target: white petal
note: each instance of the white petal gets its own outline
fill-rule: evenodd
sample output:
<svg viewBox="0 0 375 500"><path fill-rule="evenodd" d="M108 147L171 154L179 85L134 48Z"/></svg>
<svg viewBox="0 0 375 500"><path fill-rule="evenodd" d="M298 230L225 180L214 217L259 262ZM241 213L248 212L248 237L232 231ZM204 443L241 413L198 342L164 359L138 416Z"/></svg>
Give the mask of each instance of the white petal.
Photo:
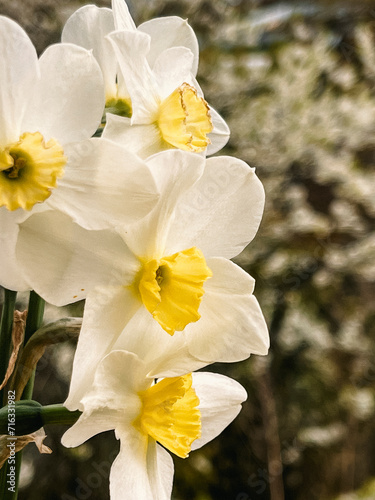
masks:
<svg viewBox="0 0 375 500"><path fill-rule="evenodd" d="M50 211L33 215L20 225L20 229L16 251L18 261L23 273L35 291L49 302L56 305L63 305L85 298L89 290L100 283L107 283L117 277L121 278L126 271L124 262L131 258L131 254L127 255L125 246L121 238L117 234L107 231L87 231L73 222L68 216L56 211Z"/></svg>
<svg viewBox="0 0 375 500"><path fill-rule="evenodd" d="M173 16L165 17L152 19L140 25L137 29L148 34L151 38L150 51L148 55L148 60L151 68L159 55L165 50L172 47L186 47L193 53L194 59L192 69L192 73L196 76L199 59L199 50L198 41L193 29L190 26L186 20Z"/></svg>
<svg viewBox="0 0 375 500"><path fill-rule="evenodd" d="M29 214L21 209L14 212L10 212L4 207L0 207L0 260L1 264L0 269L0 286L1 286L10 290L21 291L26 291L31 288L18 264L15 253L16 246L19 230L18 223L29 216Z"/></svg>
<svg viewBox="0 0 375 500"><path fill-rule="evenodd" d="M69 145L65 149L65 153L68 158L65 175L61 180L49 199L48 204L68 214L79 224L85 228L98 230L117 224L126 225L137 221L147 215L156 204L159 196L151 173L146 164L135 155L129 152L123 147L104 139L93 139Z"/></svg>
<svg viewBox="0 0 375 500"><path fill-rule="evenodd" d="M15 22L7 18L0 16L0 52L1 56L0 61L0 149L5 146L13 142L18 140L21 133L25 132L22 128L22 124L27 105L33 94L33 88L39 76L38 61L35 49L24 30Z"/></svg>
<svg viewBox="0 0 375 500"><path fill-rule="evenodd" d="M103 78L101 70L92 53L80 47L70 44L56 44L48 48L43 54L40 59L41 78L36 89L36 94L27 111L28 115L25 125L29 131L40 131L48 140L51 136L64 145L68 142L82 140L90 138L100 124L105 101Z"/></svg>
<svg viewBox="0 0 375 500"><path fill-rule="evenodd" d="M192 450L199 448L216 437L231 423L241 410L241 403L247 399L247 395L245 390L240 384L233 380L222 375L211 373L193 373L193 386L200 401L199 408L201 412L202 436L193 443Z"/></svg>
<svg viewBox="0 0 375 500"><path fill-rule="evenodd" d="M174 466L172 457L166 450L156 443L153 439L149 439L149 444L147 454L147 466L150 485L154 500L170 500L172 491L174 470Z"/></svg>
<svg viewBox="0 0 375 500"><path fill-rule="evenodd" d="M121 99L122 98L128 100L130 100L129 92L127 88L125 80L122 74L119 70L118 65L117 68L117 73L116 77L117 85L117 98ZM108 47L109 45L111 50L115 56L115 52L108 39L105 40L105 41ZM116 61L117 63L117 59L116 57Z"/></svg>
<svg viewBox="0 0 375 500"><path fill-rule="evenodd" d="M149 124L154 122L156 114L158 110L159 96L154 77L148 64L147 57L150 47L150 37L142 32L136 31L117 31L107 36L115 51L119 65L131 99L133 112L131 120L132 124Z"/></svg>
<svg viewBox="0 0 375 500"><path fill-rule="evenodd" d="M123 405L122 412L127 413L135 412L133 408L130 412L126 406L126 401L134 396L139 400L138 393L152 385L153 379L146 378L147 372L147 366L136 354L121 350L113 350L101 360L95 373L93 396L96 394L102 395L103 400L110 395L114 399L109 403L114 404L113 409L119 408ZM83 399L84 406L92 406L92 396L88 396ZM131 415L129 422L135 419L137 415ZM135 406L137 411L141 410L138 402Z"/></svg>
<svg viewBox="0 0 375 500"><path fill-rule="evenodd" d="M131 119L118 116L108 113L106 117L107 122L103 132L102 137L115 142L137 155L143 159L155 154L164 150L170 149L170 146L162 139L160 131L156 124L142 125L131 125Z"/></svg>
<svg viewBox="0 0 375 500"><path fill-rule="evenodd" d="M189 83L191 82L192 67L194 60L194 55L190 50L184 47L172 47L162 52L156 60L153 67L153 71L160 98L164 99L170 95L174 90L181 86L184 82Z"/></svg>
<svg viewBox="0 0 375 500"><path fill-rule="evenodd" d="M112 466L110 476L110 496L111 500L155 500L149 480L147 466L148 442L148 438L134 429L130 428L120 434L121 445L120 452Z"/></svg>
<svg viewBox="0 0 375 500"><path fill-rule="evenodd" d="M146 363L148 371L148 375L153 378L165 377L167 376L171 377L183 375L206 365L206 363L196 359L189 352L185 339L185 335L181 332L177 332L172 336L166 333L154 319L145 307L140 307L124 328L113 347L113 349L119 349L129 351L134 353Z"/></svg>
<svg viewBox="0 0 375 500"><path fill-rule="evenodd" d="M140 413L142 404L138 395L139 391L147 389L152 383L152 379L145 378L146 368L144 363L133 354L122 351L113 351L101 361L96 369L94 381L81 401L83 412L76 424L63 436L63 444L67 446L77 446L96 434L106 430L130 427Z"/></svg>
<svg viewBox="0 0 375 500"><path fill-rule="evenodd" d="M211 141L207 148L207 155L211 155L221 150L225 146L229 139L230 133L229 127L222 117L210 106L210 113L213 124L213 130L208 136Z"/></svg>
<svg viewBox="0 0 375 500"><path fill-rule="evenodd" d="M160 195L159 202L151 213L140 222L129 227L127 231L123 236L129 247L136 256L157 258L166 255L165 250L166 241L170 225L173 219L175 207L179 200L195 183L201 177L204 167L204 159L199 155L178 150L171 150L154 155L146 161L154 176Z"/></svg>
<svg viewBox="0 0 375 500"><path fill-rule="evenodd" d="M66 447L75 447L80 445L92 437L102 432L114 429L114 422L115 422L113 410L105 408L98 408L97 410L89 414L83 413L75 424L65 432L61 439L61 443Z"/></svg>
<svg viewBox="0 0 375 500"><path fill-rule="evenodd" d="M205 291L199 311L202 316L198 322L188 325L185 331L190 353L199 359L209 362L232 362L246 359L251 353L258 354L267 354L269 343L269 338L267 326L257 300L252 294L254 280L240 268L225 258L208 259L207 263L213 273L213 277L205 282Z"/></svg>
<svg viewBox="0 0 375 500"><path fill-rule="evenodd" d="M125 0L112 0L112 6L113 14L116 30L136 30L136 27L132 18Z"/></svg>
<svg viewBox="0 0 375 500"><path fill-rule="evenodd" d="M172 487L174 469L173 465L173 461L168 452L162 448L151 438L145 436L130 428L118 433L121 441L121 447L120 452L112 467L110 477L110 492L111 500L170 500Z"/></svg>
<svg viewBox="0 0 375 500"><path fill-rule="evenodd" d="M108 97L116 97L116 76L117 64L114 52L105 42L104 37L115 29L112 11L107 8L99 8L94 5L86 5L74 12L67 21L62 32L62 42L75 44L89 50L93 49L93 54L100 66L103 73L106 95Z"/></svg>
<svg viewBox="0 0 375 500"><path fill-rule="evenodd" d="M146 377L146 368L143 362L133 354L125 351L113 351L95 364L96 369L94 378L86 388L86 392L82 392L82 396L79 407L83 409L83 413L81 417L82 427L87 423L88 427L102 426L103 430L115 429L125 426L130 426L139 415L142 407L142 403L138 393L148 388L154 380ZM73 384L79 370L74 370L72 380ZM71 407L68 403L64 403L66 407Z"/></svg>
<svg viewBox="0 0 375 500"><path fill-rule="evenodd" d="M156 360L153 360L153 366L148 375L153 378L176 377L184 375L200 369L210 364L205 361L200 360L194 357L189 352L186 344L178 350L175 345L170 351L165 352L163 356Z"/></svg>
<svg viewBox="0 0 375 500"><path fill-rule="evenodd" d="M255 286L255 280L246 272L230 260L220 257L207 259L207 264L210 268L214 276L205 282L205 289L209 292L218 294L222 293L240 295L249 295L253 293Z"/></svg>
<svg viewBox="0 0 375 500"><path fill-rule="evenodd" d="M171 227L168 242L168 247L170 254L180 250L196 246L202 250L206 258L212 256L235 257L254 238L261 220L264 204L264 188L252 169L241 160L230 157L216 157L207 160L205 170L199 182L182 197L177 206L175 220Z"/></svg>
<svg viewBox="0 0 375 500"><path fill-rule="evenodd" d="M99 287L91 292L87 297L82 327L73 364L73 371L69 395L65 405L71 410L81 408L80 402L85 393L91 388L98 363L112 350L115 343L128 322L140 306L140 302L130 290L123 286Z"/></svg>

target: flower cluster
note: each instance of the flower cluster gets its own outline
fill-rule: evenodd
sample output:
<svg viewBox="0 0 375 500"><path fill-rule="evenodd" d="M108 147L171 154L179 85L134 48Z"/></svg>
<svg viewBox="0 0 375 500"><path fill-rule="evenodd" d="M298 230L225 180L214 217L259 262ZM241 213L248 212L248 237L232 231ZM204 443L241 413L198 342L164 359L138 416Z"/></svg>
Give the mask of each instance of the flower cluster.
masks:
<svg viewBox="0 0 375 500"><path fill-rule="evenodd" d="M66 408L83 412L76 423L63 435L62 444L76 447L97 433L113 429L122 445L110 473L111 499L167 500L172 496L173 462L167 450L183 458L216 436L237 416L247 392L235 381L221 375L194 371L215 362L233 362L246 359L252 353L266 355L269 345L268 329L253 291L255 281L232 261L255 236L263 213L264 190L253 169L239 159L225 156L206 157L219 151L228 141L229 129L218 113L207 103L197 82L198 52L197 38L187 22L177 17L156 18L136 27L124 0L112 0L112 10L91 5L78 9L65 24L61 43L49 47L39 59L25 32L15 22L0 16L0 209L0 285L10 290L33 290L46 301L59 306L86 299Z"/></svg>

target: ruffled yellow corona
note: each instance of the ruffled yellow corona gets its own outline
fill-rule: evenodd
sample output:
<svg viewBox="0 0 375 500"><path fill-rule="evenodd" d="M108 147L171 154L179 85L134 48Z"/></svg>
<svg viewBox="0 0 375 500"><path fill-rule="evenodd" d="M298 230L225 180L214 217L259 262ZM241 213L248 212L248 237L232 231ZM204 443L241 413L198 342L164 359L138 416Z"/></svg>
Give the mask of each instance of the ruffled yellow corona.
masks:
<svg viewBox="0 0 375 500"><path fill-rule="evenodd" d="M197 152L201 152L205 150L210 141L207 135L213 130L213 126L208 106L205 100L197 95L197 91L193 87L186 83L184 83L162 102L160 106L157 124L165 141L176 148L188 151Z"/></svg>
<svg viewBox="0 0 375 500"><path fill-rule="evenodd" d="M192 443L201 436L201 415L198 407L200 402L192 385L192 374L184 376L164 379L139 394L142 404L142 410L140 415L133 424L142 433L150 436L179 457L186 458L191 450Z"/></svg>
<svg viewBox="0 0 375 500"><path fill-rule="evenodd" d="M67 159L61 146L56 140L52 139L46 143L40 132L21 134L19 141L8 146L0 151L0 207L5 206L10 212L20 208L30 211L35 204L43 202L50 196L52 189L56 187L58 178L62 177Z"/></svg>
<svg viewBox="0 0 375 500"><path fill-rule="evenodd" d="M172 335L177 331L181 331L190 323L201 319L198 311L204 292L203 286L205 281L213 275L208 267L201 251L195 247L166 257L144 261L140 275L136 281L142 302L155 319L166 332Z"/></svg>

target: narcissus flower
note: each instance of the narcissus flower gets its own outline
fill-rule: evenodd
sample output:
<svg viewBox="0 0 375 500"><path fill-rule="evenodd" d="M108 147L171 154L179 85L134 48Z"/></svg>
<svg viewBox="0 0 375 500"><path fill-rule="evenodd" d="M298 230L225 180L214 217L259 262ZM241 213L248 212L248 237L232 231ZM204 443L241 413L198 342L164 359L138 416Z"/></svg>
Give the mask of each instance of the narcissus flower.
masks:
<svg viewBox="0 0 375 500"><path fill-rule="evenodd" d="M175 16L152 19L142 24L137 28L131 16L124 0L112 0L112 10L107 8L99 8L94 5L86 5L74 12L65 24L62 34L62 41L79 45L87 49L92 49L95 56L102 70L105 84L106 102L106 111L123 116L131 117L132 111L131 99L121 72L119 72L116 56L105 36L116 30L127 30L145 33L150 37L150 51L147 56L148 63L152 66L157 58L164 50L177 46L186 47L191 51L194 57L193 71L195 75L198 67L198 42L193 30L185 20Z"/></svg>
<svg viewBox="0 0 375 500"><path fill-rule="evenodd" d="M161 194L158 203L151 213L139 222L126 227L119 225L106 231L85 231L61 214L50 212L33 216L21 225L17 255L24 263L27 257L29 265L23 269L38 293L54 304L65 304L87 296L84 319L75 357L70 396L67 404L72 409L77 407L82 396L91 386L94 370L101 358L115 348L134 352L146 360L163 358L165 352L174 352L174 363L168 375L182 374L215 361L236 361L247 358L251 353L267 354L269 340L267 328L258 303L253 294L254 279L228 259L237 255L254 238L261 219L264 203L264 190L253 169L240 160L229 157L217 157L206 160L199 155L175 150L158 154L146 160ZM166 369L164 360L159 369ZM59 287L52 286L58 281Z"/></svg>
<svg viewBox="0 0 375 500"><path fill-rule="evenodd" d="M135 355L125 351L113 351L100 362L96 371L93 386L82 400L83 413L75 424L62 436L62 443L68 447L78 446L91 437L101 432L114 429L117 437L121 443L120 451L112 466L110 474L110 492L111 500L170 500L173 480L173 461L168 451L182 458L186 458L191 451L199 448L221 433L238 414L247 396L242 386L228 377L211 373L195 373L173 378L164 378L155 384L152 378L146 376L151 369Z"/></svg>
<svg viewBox="0 0 375 500"><path fill-rule="evenodd" d="M104 100L104 91L102 75L96 60L88 50L69 44L62 44L49 47L39 59L30 40L21 27L9 19L0 17L0 182L0 284L8 289L25 290L30 288L15 259L15 248L18 232L18 224L26 219L33 213L53 208L69 213L74 219L96 229L101 227L102 214L109 210L128 215L131 222L149 212L157 198L156 189L151 175L144 163L118 146L107 141L89 140L100 123ZM128 159L131 164L130 170L126 168L116 169L116 156L123 165ZM128 202L122 186L120 195L118 187L122 184L129 187ZM133 176L133 170L139 171L139 178ZM93 215L89 222L87 212Z"/></svg>
<svg viewBox="0 0 375 500"><path fill-rule="evenodd" d="M105 135L109 138L125 145L129 149L144 157L166 149L176 148L188 151L213 153L221 149L228 140L229 130L223 119L206 102L195 78L198 65L198 44L195 34L186 21L177 17L157 18L142 24L137 29L124 0L113 0L112 5L113 9L100 9L94 6L85 6L74 13L65 25L62 39L92 49L100 64L104 75L106 90L106 113L103 119L107 124ZM105 41L105 35L109 35L109 39Z"/></svg>
<svg viewBox="0 0 375 500"><path fill-rule="evenodd" d="M174 148L197 153L213 154L221 149L226 143L229 137L229 129L218 113L207 104L193 72L195 58L192 52L184 47L173 47L162 52L151 67L146 58L150 51L151 37L145 33L122 30L107 35L116 53L119 66L128 89L132 105L132 113L131 118L108 114L103 136L122 143L142 157L146 157L159 151Z"/></svg>

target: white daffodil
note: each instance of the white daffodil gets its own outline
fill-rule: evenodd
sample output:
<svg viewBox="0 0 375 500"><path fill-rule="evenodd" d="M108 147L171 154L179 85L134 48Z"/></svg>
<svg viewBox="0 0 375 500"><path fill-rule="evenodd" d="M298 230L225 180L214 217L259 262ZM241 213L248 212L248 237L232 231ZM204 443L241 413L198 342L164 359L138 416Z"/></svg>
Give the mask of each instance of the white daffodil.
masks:
<svg viewBox="0 0 375 500"><path fill-rule="evenodd" d="M104 101L104 89L101 71L94 57L85 49L69 44L53 45L46 50L39 60L31 41L21 27L8 18L0 17L0 237L0 285L15 290L28 290L30 286L20 269L15 257L15 247L18 235L18 224L34 213L53 208L64 211L89 228L100 229L104 212L113 211L132 222L148 213L157 199L156 189L152 176L144 162L110 141L89 140L100 123ZM118 169L117 162L130 166Z"/></svg>
<svg viewBox="0 0 375 500"><path fill-rule="evenodd" d="M143 158L160 151L175 148L190 152L212 154L220 150L226 143L229 137L229 130L225 122L215 110L209 106L205 100L194 75L194 54L186 47L172 47L162 52L151 67L146 58L150 52L151 38L147 33L122 30L108 35L117 56L117 60L130 96L132 107L131 118L108 114L103 136L125 145Z"/></svg>
<svg viewBox="0 0 375 500"><path fill-rule="evenodd" d="M23 269L37 292L49 302L59 305L87 297L84 318L74 362L71 391L67 404L73 410L90 386L97 363L114 348L135 352L146 362L160 358L160 369L170 376L187 372L216 361L230 362L245 359L252 353L267 354L269 342L267 327L258 303L253 294L254 280L238 266L228 260L240 253L256 234L265 204L263 188L253 169L240 160L229 157L217 157L206 160L200 155L174 150L158 154L146 160L161 194L158 203L151 213L139 222L126 227L118 226L112 231L84 231L67 217L55 212L37 214L21 225L17 251L18 260L30 263ZM166 373L165 352L173 352L175 362Z"/></svg>
<svg viewBox="0 0 375 500"><path fill-rule="evenodd" d="M110 500L170 500L171 496L174 468L172 458L167 450L182 458L186 458L191 450L199 448L220 434L238 414L241 409L241 403L247 399L246 392L242 386L228 377L211 373L195 373L173 378L165 378L155 384L152 378L147 377L148 367L134 354L124 351L113 351L98 364L92 389L82 400L83 413L75 424L62 436L62 444L68 447L78 446L91 437L101 432L114 429L117 437L120 441L120 451L112 466L110 474Z"/></svg>
<svg viewBox="0 0 375 500"><path fill-rule="evenodd" d="M198 44L195 34L187 22L177 17L156 18L143 24L136 28L124 0L112 0L112 9L100 9L92 5L83 7L73 14L64 27L62 40L80 45L86 48L92 48L104 74L106 93L106 120L105 136L122 144L142 157L146 157L159 151L175 148L196 152L205 152L212 154L222 148L228 140L229 130L226 124L216 111L208 106L195 79L198 65ZM105 38L108 34L113 48Z"/></svg>
<svg viewBox="0 0 375 500"><path fill-rule="evenodd" d="M131 116L131 105L130 96L121 74L118 70L118 63L113 49L105 38L108 34L116 30L127 30L145 33L151 38L150 51L148 55L148 63L152 66L157 58L164 50L177 46L186 47L194 54L194 65L193 70L195 75L197 70L199 53L198 42L194 32L186 21L178 17L173 16L153 19L142 24L137 28L131 16L124 0L112 0L112 10L107 8L99 8L94 5L86 5L74 12L67 21L62 32L62 41L76 44L92 51L102 70L105 84L106 102L106 108L109 112L126 116Z"/></svg>

